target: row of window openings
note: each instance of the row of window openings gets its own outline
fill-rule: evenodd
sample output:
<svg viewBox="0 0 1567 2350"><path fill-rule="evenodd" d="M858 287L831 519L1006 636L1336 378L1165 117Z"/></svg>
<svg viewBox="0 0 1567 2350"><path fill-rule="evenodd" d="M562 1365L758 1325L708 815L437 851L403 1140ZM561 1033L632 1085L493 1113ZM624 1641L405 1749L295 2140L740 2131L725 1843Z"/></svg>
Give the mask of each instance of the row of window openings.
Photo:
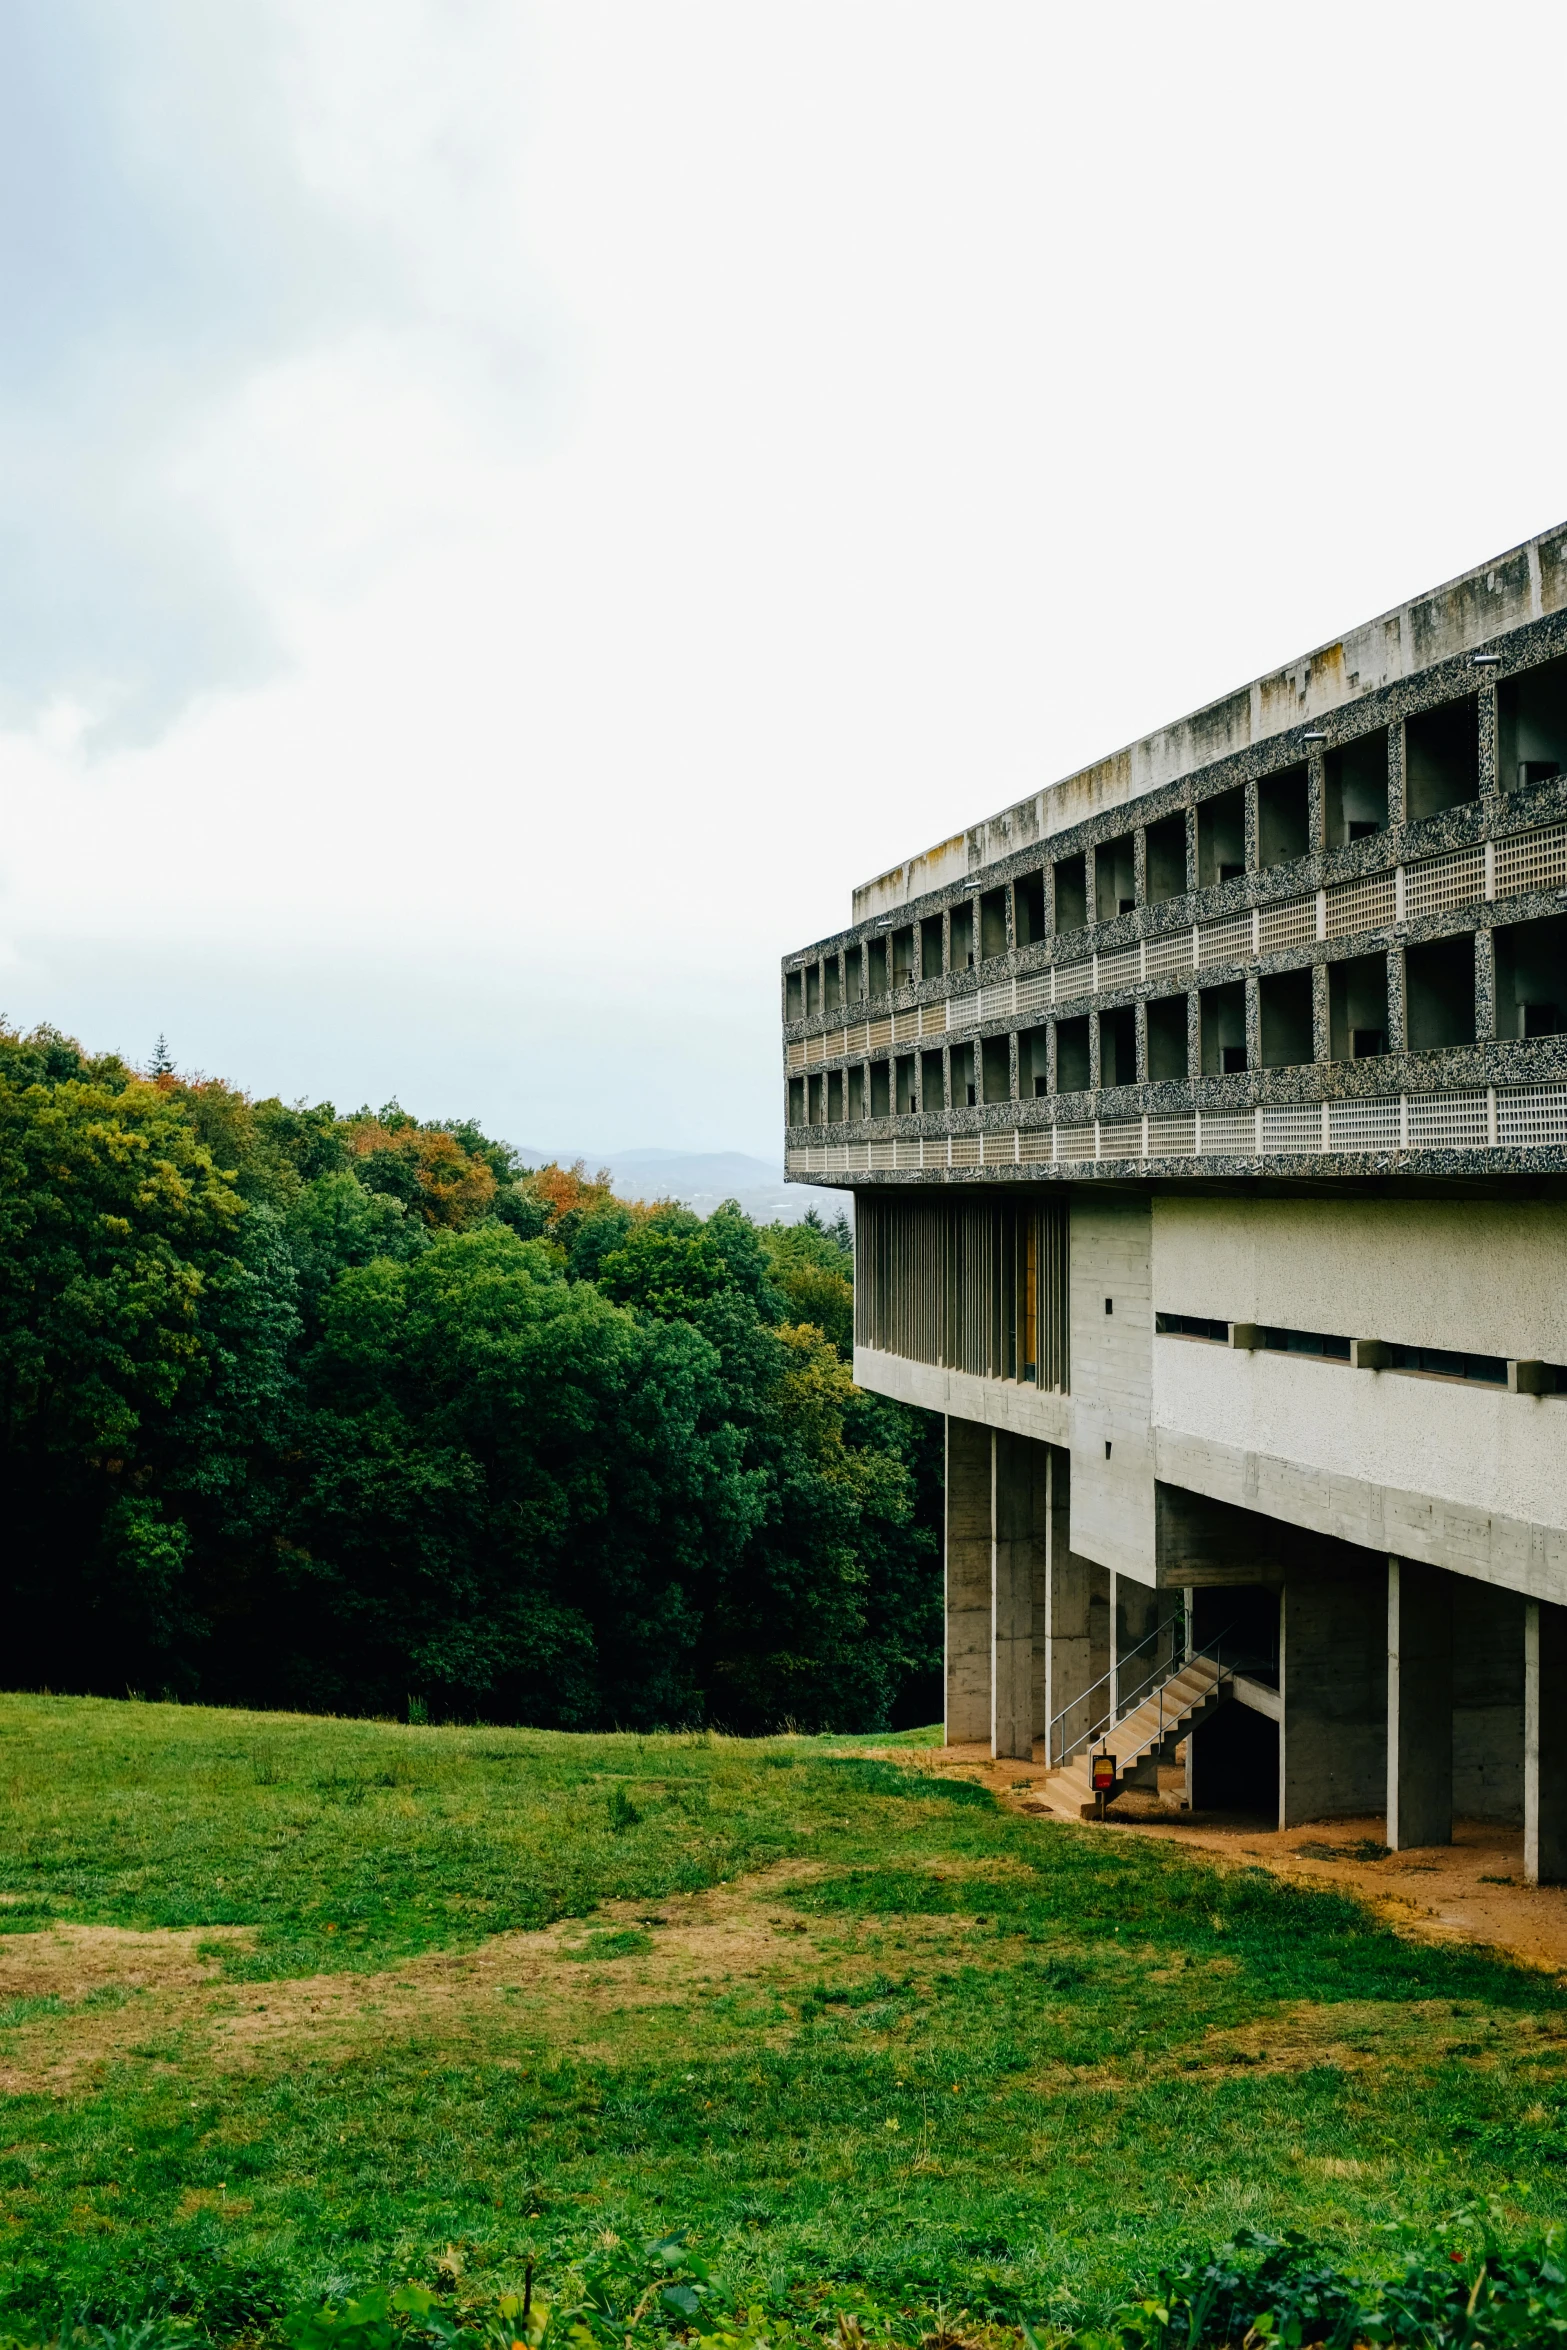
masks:
<svg viewBox="0 0 1567 2350"><path fill-rule="evenodd" d="M943 974L943 922L939 914L846 950L842 973L836 955L786 975L786 1017L792 1021ZM1415 821L1479 797L1479 702L1472 694L1404 721L1405 820ZM1567 771L1567 655L1498 688L1499 769L1506 788L1523 788ZM1391 734L1385 726L1328 753L1325 765L1325 846L1339 847L1388 829ZM1135 838L1130 833L1054 864L1055 933L1064 934L1136 910ZM1308 770L1303 763L1262 779L1258 787L1258 863L1267 870L1310 853ZM1049 936L1042 871L987 891L979 899L978 959L987 961L1008 952L1008 887L1012 895L1012 939L1021 948ZM1197 889L1211 888L1246 871L1245 786L1239 786L1197 805ZM1145 828L1146 903L1159 904L1187 893L1186 815L1179 812ZM950 908L952 971L975 965L974 902L970 897Z"/></svg>
<svg viewBox="0 0 1567 2350"><path fill-rule="evenodd" d="M1567 915L1494 929L1496 1036L1505 1041L1543 1037L1567 1030ZM1406 1049L1416 1052L1471 1045L1477 1041L1474 934L1468 932L1404 949ZM868 1107L856 1108L850 1071L789 1080L789 1124L814 1125L852 1118L941 1112L946 1106L941 1050L868 1064ZM1366 955L1328 964L1329 1058L1364 1060L1388 1051L1388 972L1386 955ZM1056 1021L1056 1092L1071 1095L1091 1088L1091 1019L1099 1020L1100 1086L1107 1088L1139 1082L1135 1007L1128 1006ZM1265 975L1258 983L1261 1068L1299 1066L1315 1059L1311 969ZM1198 989L1197 1075L1244 1074L1249 1068L1244 981ZM1147 1082L1190 1082L1189 993L1182 991L1147 1003ZM1012 1099L1010 1042L1004 1034L953 1051L953 1104L969 1106ZM1048 1024L1023 1031L1018 1038L1018 1092L1023 1099L1050 1094Z"/></svg>
<svg viewBox="0 0 1567 2350"><path fill-rule="evenodd" d="M1154 1317L1157 1334L1188 1338L1248 1351L1281 1352L1359 1367L1470 1382L1535 1394L1567 1394L1567 1366L1503 1358L1466 1351L1404 1345L1249 1323L1235 1323L1184 1314L1160 1312Z"/></svg>

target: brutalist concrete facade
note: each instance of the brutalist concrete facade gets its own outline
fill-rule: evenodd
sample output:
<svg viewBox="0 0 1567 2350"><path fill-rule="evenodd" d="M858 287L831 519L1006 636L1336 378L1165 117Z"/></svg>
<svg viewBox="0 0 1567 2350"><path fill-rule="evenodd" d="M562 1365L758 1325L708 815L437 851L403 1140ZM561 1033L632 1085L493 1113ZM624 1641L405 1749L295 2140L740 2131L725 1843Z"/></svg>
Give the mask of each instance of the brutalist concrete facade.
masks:
<svg viewBox="0 0 1567 2350"><path fill-rule="evenodd" d="M788 1173L857 1194L857 1378L949 1419L949 1733L1077 1769L1094 1742L1127 1745L1134 1696L1212 1670L1180 1741L1194 1795L1277 1804L1280 1821L1377 1811L1393 1844L1440 1841L1457 1815L1521 1819L1532 1874L1567 1875L1567 1762L1551 1741L1567 1710L1567 526L1559 528L882 874L855 892L852 926L783 962Z"/></svg>

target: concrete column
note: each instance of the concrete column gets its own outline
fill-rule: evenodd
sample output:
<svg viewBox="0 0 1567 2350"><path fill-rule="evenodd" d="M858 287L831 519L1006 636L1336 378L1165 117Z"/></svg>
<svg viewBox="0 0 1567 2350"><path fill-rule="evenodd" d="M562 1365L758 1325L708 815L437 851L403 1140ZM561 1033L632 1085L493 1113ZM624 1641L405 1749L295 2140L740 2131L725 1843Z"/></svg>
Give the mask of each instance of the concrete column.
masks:
<svg viewBox="0 0 1567 2350"><path fill-rule="evenodd" d="M1279 1736L1279 1826L1287 1827L1318 1819L1380 1813L1386 1798L1386 1591L1383 1576L1321 1579L1300 1572L1285 1582L1280 1607L1280 1677L1283 1714Z"/></svg>
<svg viewBox="0 0 1567 2350"><path fill-rule="evenodd" d="M1403 721L1394 721L1388 727L1388 767L1387 790L1389 831L1395 831L1406 822L1406 763Z"/></svg>
<svg viewBox="0 0 1567 2350"><path fill-rule="evenodd" d="M1042 1654L1036 1661L1040 1692L1039 1735L1070 1708L1075 1708L1063 1726L1069 1743L1090 1725L1090 1711L1076 1704L1109 1670L1111 1644L1108 1570L1074 1553L1070 1547L1070 1454L1064 1448L1049 1448L1048 1572L1043 1581L1044 1618ZM1095 1710L1101 1708L1105 1692L1101 1691Z"/></svg>
<svg viewBox="0 0 1567 2350"><path fill-rule="evenodd" d="M1496 998L1494 928L1482 927L1475 932L1475 1020L1477 1041L1494 1041L1496 1037Z"/></svg>
<svg viewBox="0 0 1567 2350"><path fill-rule="evenodd" d="M1395 946L1387 952L1387 1040L1389 1053L1408 1051L1407 998L1404 952L1402 946Z"/></svg>
<svg viewBox="0 0 1567 2350"><path fill-rule="evenodd" d="M1032 1760L1034 1728L1034 1642L1036 1577L1045 1571L1048 1553L1048 1448L1022 1436L996 1430L992 1437L991 1602L992 1642L990 1741L992 1756Z"/></svg>
<svg viewBox="0 0 1567 2350"><path fill-rule="evenodd" d="M1450 1578L1441 1570L1392 1557L1388 1561L1387 1624L1387 1754L1386 1841L1393 1850L1451 1843L1453 1810L1453 1614Z"/></svg>
<svg viewBox="0 0 1567 2350"><path fill-rule="evenodd" d="M1502 788L1498 770L1498 698L1495 684L1481 685L1477 698L1478 710L1478 776L1480 796L1484 800L1496 798Z"/></svg>
<svg viewBox="0 0 1567 2350"><path fill-rule="evenodd" d="M947 1744L988 1742L991 1726L991 1430L949 1415L946 1420L945 1553L945 1736Z"/></svg>
<svg viewBox="0 0 1567 2350"><path fill-rule="evenodd" d="M1526 1881L1535 1884L1567 1882L1567 1608L1533 1600L1526 1604L1524 1624L1524 1861Z"/></svg>
<svg viewBox="0 0 1567 2350"><path fill-rule="evenodd" d="M1070 1454L1063 1448L1050 1448L1049 1554L1046 1597L1044 1721L1040 1725L1041 1734L1092 1682L1090 1630L1090 1570L1088 1561L1074 1557L1069 1548Z"/></svg>

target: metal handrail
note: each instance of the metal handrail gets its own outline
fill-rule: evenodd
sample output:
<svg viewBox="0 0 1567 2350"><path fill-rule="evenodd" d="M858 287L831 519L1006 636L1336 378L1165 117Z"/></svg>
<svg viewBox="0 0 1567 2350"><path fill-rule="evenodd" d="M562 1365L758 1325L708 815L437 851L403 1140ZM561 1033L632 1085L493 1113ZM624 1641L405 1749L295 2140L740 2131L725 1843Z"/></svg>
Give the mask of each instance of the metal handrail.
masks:
<svg viewBox="0 0 1567 2350"><path fill-rule="evenodd" d="M1054 1717L1047 1729L1047 1768L1058 1768L1109 1732L1157 1686L1159 1708L1157 1744L1164 1738L1164 1694L1171 1680L1199 1658L1211 1658L1216 1668L1216 1681L1224 1677L1223 1648L1235 1628L1233 1624L1202 1646L1194 1646L1177 1627L1178 1619L1172 1618L1116 1661L1116 1665ZM1055 1732L1069 1714L1108 1684L1114 1684L1108 1708L1068 1746L1063 1738L1059 1761L1054 1759ZM1168 1634L1175 1635L1168 1667L1161 1672L1157 1666L1129 1693L1118 1686L1123 1665ZM1248 1658L1243 1650L1232 1650L1229 1671L1233 1674L1243 1662L1262 1661Z"/></svg>
<svg viewBox="0 0 1567 2350"><path fill-rule="evenodd" d="M1070 1751L1063 1744L1060 1760L1064 1765L1069 1751L1074 1753L1121 1717L1117 1709L1120 1694L1119 1681L1124 1667L1146 1649L1162 1642L1169 1635L1175 1635L1178 1619L1172 1617L1128 1651L1097 1681L1062 1708L1047 1726L1047 1767L1057 1767L1053 1760L1056 1731L1069 1715L1094 1697L1097 1692L1108 1687L1111 1691L1110 1702L1103 1714L1097 1716L1088 1730L1074 1739ZM1139 1686L1139 1696L1157 1676L1157 1665ZM1183 1653L1186 1643L1183 1630L1178 1636Z"/></svg>

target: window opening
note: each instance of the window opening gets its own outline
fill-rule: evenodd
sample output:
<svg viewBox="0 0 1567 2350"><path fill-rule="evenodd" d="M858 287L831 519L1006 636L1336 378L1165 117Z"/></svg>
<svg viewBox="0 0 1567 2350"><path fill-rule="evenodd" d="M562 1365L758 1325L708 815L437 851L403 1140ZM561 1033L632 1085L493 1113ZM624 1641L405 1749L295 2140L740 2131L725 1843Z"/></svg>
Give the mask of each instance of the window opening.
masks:
<svg viewBox="0 0 1567 2350"><path fill-rule="evenodd" d="M1498 761L1500 786L1513 791L1551 780L1567 769L1567 656L1501 682L1498 688Z"/></svg>
<svg viewBox="0 0 1567 2350"><path fill-rule="evenodd" d="M1387 1050L1387 969L1385 956L1365 955L1329 965L1330 1051L1334 1060L1356 1060L1379 1056Z"/></svg>
<svg viewBox="0 0 1567 2350"><path fill-rule="evenodd" d="M998 888L985 892L980 901L981 959L987 961L1004 955L1007 951L1006 920L1006 890Z"/></svg>
<svg viewBox="0 0 1567 2350"><path fill-rule="evenodd" d="M1386 830L1388 821L1388 729L1380 728L1329 752L1325 761L1327 847L1339 847Z"/></svg>
<svg viewBox="0 0 1567 2350"><path fill-rule="evenodd" d="M1348 1363L1350 1359L1350 1342L1348 1338L1316 1332L1299 1331L1272 1326L1262 1326L1257 1335L1260 1349Z"/></svg>
<svg viewBox="0 0 1567 2350"><path fill-rule="evenodd" d="M1245 872L1245 787L1238 787L1198 804L1198 886L1210 888L1240 876Z"/></svg>
<svg viewBox="0 0 1567 2350"><path fill-rule="evenodd" d="M1436 1348L1392 1345L1388 1349L1388 1369L1425 1376L1480 1382L1484 1384L1507 1386L1507 1364L1504 1358Z"/></svg>
<svg viewBox="0 0 1567 2350"><path fill-rule="evenodd" d="M1128 834L1098 845L1094 853L1095 917L1098 922L1108 922L1135 909L1135 856L1132 836Z"/></svg>
<svg viewBox="0 0 1567 2350"><path fill-rule="evenodd" d="M1090 1084L1090 1050L1089 1023L1087 1015L1057 1022L1057 1091L1063 1094L1086 1091Z"/></svg>
<svg viewBox="0 0 1567 2350"><path fill-rule="evenodd" d="M1126 1006L1099 1013L1101 1087L1132 1085L1137 1082L1136 1061L1136 1024L1134 1007Z"/></svg>
<svg viewBox="0 0 1567 2350"><path fill-rule="evenodd" d="M1225 1321L1183 1314L1159 1312L1155 1318L1156 1334L1174 1335L1228 1346L1228 1325Z"/></svg>
<svg viewBox="0 0 1567 2350"><path fill-rule="evenodd" d="M951 947L952 969L956 971L973 968L974 962L973 901L966 899L951 908Z"/></svg>
<svg viewBox="0 0 1567 2350"><path fill-rule="evenodd" d="M1476 1038L1474 941L1472 932L1410 946L1405 953L1405 985L1408 1046L1416 1052L1472 1044Z"/></svg>
<svg viewBox="0 0 1567 2350"><path fill-rule="evenodd" d="M803 973L799 970L787 972L785 982L785 1015L787 1020L796 1021L804 1017L803 982Z"/></svg>
<svg viewBox="0 0 1567 2350"><path fill-rule="evenodd" d="M1049 1093L1048 1068L1048 1028L1041 1026L1023 1032L1019 1038L1019 1081L1022 1098L1039 1098Z"/></svg>
<svg viewBox="0 0 1567 2350"><path fill-rule="evenodd" d="M912 925L893 932L891 940L892 952L892 980L894 988L900 988L911 983L914 976L914 931Z"/></svg>
<svg viewBox="0 0 1567 2350"><path fill-rule="evenodd" d="M1044 886L1044 873L1038 872L1020 877L1013 883L1014 903L1014 922L1016 942L1019 947L1037 943L1046 936Z"/></svg>
<svg viewBox="0 0 1567 2350"><path fill-rule="evenodd" d="M1412 822L1479 796L1478 700L1470 695L1409 718L1405 724L1406 818Z"/></svg>
<svg viewBox="0 0 1567 2350"><path fill-rule="evenodd" d="M1187 893L1186 851L1186 821L1184 812L1178 812L1148 827L1146 834L1147 895L1150 904L1164 903Z"/></svg>
<svg viewBox="0 0 1567 2350"><path fill-rule="evenodd" d="M1081 929L1088 921L1085 858L1081 855L1056 862L1053 868L1054 883L1055 929L1058 934Z"/></svg>
<svg viewBox="0 0 1567 2350"><path fill-rule="evenodd" d="M1201 1074L1216 1075L1246 1071L1245 988L1242 981L1200 990L1201 1040Z"/></svg>
<svg viewBox="0 0 1567 2350"><path fill-rule="evenodd" d="M1258 788L1259 838L1259 861L1262 868L1270 869L1309 854L1309 778L1307 766L1302 763L1262 779Z"/></svg>
<svg viewBox="0 0 1567 2350"><path fill-rule="evenodd" d="M1312 974L1309 968L1263 976L1259 986L1261 1025L1261 1060L1264 1068L1302 1065L1313 1060Z"/></svg>
<svg viewBox="0 0 1567 2350"><path fill-rule="evenodd" d="M1184 991L1176 995L1151 1000L1147 1006L1149 1081L1186 1081L1188 1076L1188 994Z"/></svg>
<svg viewBox="0 0 1567 2350"><path fill-rule="evenodd" d="M1567 1025L1567 916L1559 915L1497 928L1495 932L1496 1002L1497 1036L1502 1039L1523 1039L1561 1033Z"/></svg>
<svg viewBox="0 0 1567 2350"><path fill-rule="evenodd" d="M920 963L921 977L927 980L941 977L943 970L943 923L940 915L925 918L920 925Z"/></svg>

